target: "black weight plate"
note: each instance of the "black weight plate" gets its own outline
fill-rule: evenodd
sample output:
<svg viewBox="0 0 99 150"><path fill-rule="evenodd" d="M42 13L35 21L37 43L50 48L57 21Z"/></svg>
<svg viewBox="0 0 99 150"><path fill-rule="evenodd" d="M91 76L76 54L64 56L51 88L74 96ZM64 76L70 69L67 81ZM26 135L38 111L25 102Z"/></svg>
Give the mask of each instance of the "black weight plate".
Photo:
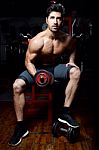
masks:
<svg viewBox="0 0 99 150"><path fill-rule="evenodd" d="M52 131L53 136L58 137L60 136L60 131L61 123L59 121L55 121L53 124Z"/></svg>

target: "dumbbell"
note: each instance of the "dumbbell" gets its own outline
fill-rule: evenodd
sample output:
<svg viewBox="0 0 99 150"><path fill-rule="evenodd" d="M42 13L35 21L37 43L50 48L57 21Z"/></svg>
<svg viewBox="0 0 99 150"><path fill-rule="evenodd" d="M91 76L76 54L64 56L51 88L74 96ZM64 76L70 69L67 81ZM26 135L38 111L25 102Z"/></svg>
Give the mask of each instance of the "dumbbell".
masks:
<svg viewBox="0 0 99 150"><path fill-rule="evenodd" d="M50 85L52 85L54 81L54 79L53 74L49 72L46 70L40 69L42 70L37 71L37 73L35 75L35 81L36 85L40 87L44 87Z"/></svg>
<svg viewBox="0 0 99 150"><path fill-rule="evenodd" d="M80 132L80 127L74 128L73 128L69 126L65 123L59 122L61 121L56 120L53 124L52 129L52 133L54 137L58 137L63 136L67 138L70 142L74 142L78 139Z"/></svg>

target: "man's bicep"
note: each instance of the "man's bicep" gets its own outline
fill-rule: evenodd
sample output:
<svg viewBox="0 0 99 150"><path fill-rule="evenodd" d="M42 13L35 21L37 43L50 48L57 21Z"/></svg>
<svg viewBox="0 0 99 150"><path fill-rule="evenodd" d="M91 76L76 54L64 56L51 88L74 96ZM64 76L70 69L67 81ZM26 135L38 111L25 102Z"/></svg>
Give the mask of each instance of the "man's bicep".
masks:
<svg viewBox="0 0 99 150"><path fill-rule="evenodd" d="M72 36L69 42L67 47L70 52L72 53L76 50L77 44L77 39L73 37Z"/></svg>
<svg viewBox="0 0 99 150"><path fill-rule="evenodd" d="M69 62L73 62L74 64L75 60L75 56L76 52L75 49L71 54L69 58Z"/></svg>
<svg viewBox="0 0 99 150"><path fill-rule="evenodd" d="M37 53L41 48L42 50L43 45L44 47L44 42L42 38L34 37L36 38L32 39L31 40L29 43L28 47L30 52L36 52Z"/></svg>
<svg viewBox="0 0 99 150"><path fill-rule="evenodd" d="M34 59L35 59L37 55L37 53L29 51L29 48L26 53L25 61L27 62L31 62L32 60L32 63Z"/></svg>

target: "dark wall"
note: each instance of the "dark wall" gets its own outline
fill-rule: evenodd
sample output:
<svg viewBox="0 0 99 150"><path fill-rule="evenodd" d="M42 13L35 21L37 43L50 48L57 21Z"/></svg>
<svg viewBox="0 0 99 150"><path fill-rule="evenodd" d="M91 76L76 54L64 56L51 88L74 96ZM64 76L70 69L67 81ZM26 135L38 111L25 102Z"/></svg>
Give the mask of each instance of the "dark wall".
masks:
<svg viewBox="0 0 99 150"><path fill-rule="evenodd" d="M45 14L45 11L47 7L50 3L50 0L42 1L44 0L39 1L27 0L29 1L20 0L22 1L18 0L1 0L0 3L0 14L1 18L3 16L41 16ZM87 15L92 16L96 10L95 8L96 6L95 1L85 0L57 0L62 3L63 3L66 8L67 15L68 14L72 11L70 10L75 10L75 9L77 10L79 14L83 15Z"/></svg>

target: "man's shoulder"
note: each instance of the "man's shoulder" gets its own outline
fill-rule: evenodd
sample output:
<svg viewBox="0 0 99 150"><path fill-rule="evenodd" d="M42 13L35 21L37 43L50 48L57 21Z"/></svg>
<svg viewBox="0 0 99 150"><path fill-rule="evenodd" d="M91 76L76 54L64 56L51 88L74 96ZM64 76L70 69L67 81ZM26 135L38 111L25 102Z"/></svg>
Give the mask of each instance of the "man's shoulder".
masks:
<svg viewBox="0 0 99 150"><path fill-rule="evenodd" d="M39 49L43 46L44 42L44 38L43 37L42 32L39 32L38 34L31 39L30 38L29 44L29 48L32 49Z"/></svg>
<svg viewBox="0 0 99 150"><path fill-rule="evenodd" d="M61 34L61 36L65 37L65 39L72 39L72 38L71 34L67 33L62 31Z"/></svg>
<svg viewBox="0 0 99 150"><path fill-rule="evenodd" d="M35 42L36 40L40 40L43 36L44 35L43 31L42 31L38 33L33 37L32 38L30 41Z"/></svg>

